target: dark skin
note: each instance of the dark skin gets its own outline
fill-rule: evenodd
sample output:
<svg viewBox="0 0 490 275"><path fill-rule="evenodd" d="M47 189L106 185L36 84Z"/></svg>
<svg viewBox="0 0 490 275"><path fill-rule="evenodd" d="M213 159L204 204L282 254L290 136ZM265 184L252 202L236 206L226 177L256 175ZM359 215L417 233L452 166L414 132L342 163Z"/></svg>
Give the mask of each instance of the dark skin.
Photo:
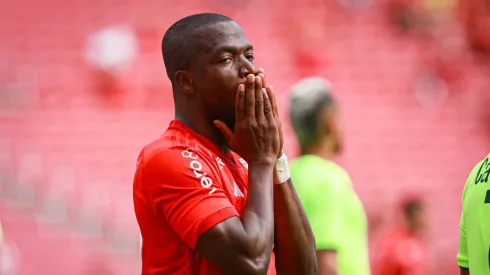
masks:
<svg viewBox="0 0 490 275"><path fill-rule="evenodd" d="M470 275L470 273L469 269L464 268L460 267L460 275Z"/></svg>
<svg viewBox="0 0 490 275"><path fill-rule="evenodd" d="M313 235L290 181L280 186L274 186L272 182L275 161L282 152L282 135L272 88L264 89L263 72L257 71L253 63L253 50L239 26L234 22L222 22L199 28L197 42L201 51L188 70L182 70L175 73L173 81L176 109L176 117L192 129L226 151L232 149L249 163L249 181L246 205L241 217L233 217L218 224L200 236L195 249L208 259L224 274L265 274L268 268L273 244L275 244L278 255L276 259L278 274L316 274L316 261ZM282 225L280 229L274 231L274 223Z"/></svg>

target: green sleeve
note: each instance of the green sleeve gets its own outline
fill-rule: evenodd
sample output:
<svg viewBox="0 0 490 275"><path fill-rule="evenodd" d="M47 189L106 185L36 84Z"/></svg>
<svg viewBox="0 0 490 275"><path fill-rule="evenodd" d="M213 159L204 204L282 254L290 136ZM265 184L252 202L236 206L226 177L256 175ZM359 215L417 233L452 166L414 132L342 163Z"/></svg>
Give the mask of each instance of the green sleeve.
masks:
<svg viewBox="0 0 490 275"><path fill-rule="evenodd" d="M459 249L457 256L458 264L460 267L465 268L469 268L469 260L467 248L466 233L466 226L464 220L464 211L461 216L460 227Z"/></svg>
<svg viewBox="0 0 490 275"><path fill-rule="evenodd" d="M464 212L465 197L468 186L473 180L474 182L474 172L477 166L479 165L477 165L470 174L465 184L462 197L462 208L460 223L460 227L459 248L457 256L458 264L458 265L463 268L469 268L469 259L467 245L467 241L466 226Z"/></svg>
<svg viewBox="0 0 490 275"><path fill-rule="evenodd" d="M324 182L318 185L309 192L308 205L306 210L311 227L315 236L317 250L338 250L340 241L342 238L342 229L344 225L342 212L343 206L342 204L345 198L345 185L340 181L338 182Z"/></svg>

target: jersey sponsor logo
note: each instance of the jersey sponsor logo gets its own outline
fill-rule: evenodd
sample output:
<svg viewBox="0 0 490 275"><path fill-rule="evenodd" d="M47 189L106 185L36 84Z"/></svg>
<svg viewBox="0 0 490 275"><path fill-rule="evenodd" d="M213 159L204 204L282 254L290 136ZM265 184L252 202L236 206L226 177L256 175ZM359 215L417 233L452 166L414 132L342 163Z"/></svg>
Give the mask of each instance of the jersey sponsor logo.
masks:
<svg viewBox="0 0 490 275"><path fill-rule="evenodd" d="M234 195L237 197L244 197L244 195L241 191L235 181L234 186Z"/></svg>
<svg viewBox="0 0 490 275"><path fill-rule="evenodd" d="M203 168L202 164L196 159L198 159L198 155L190 148L185 149L187 150L182 151L182 157L192 159L192 161L190 161L189 166L192 170L197 179L199 180L202 187L205 188L211 188L212 184L213 184L212 179L208 177L206 172L200 172ZM209 194L213 194L217 189L213 187L210 191Z"/></svg>
<svg viewBox="0 0 490 275"><path fill-rule="evenodd" d="M190 148L185 149L187 150L182 151L182 153L181 153L184 158L197 159L198 157L194 150Z"/></svg>
<svg viewBox="0 0 490 275"><path fill-rule="evenodd" d="M220 170L222 170L225 165L222 160L218 157L216 157L216 161L218 165Z"/></svg>
<svg viewBox="0 0 490 275"><path fill-rule="evenodd" d="M242 158L239 159L239 160L246 169L248 170L248 163Z"/></svg>
<svg viewBox="0 0 490 275"><path fill-rule="evenodd" d="M482 164L477 174L475 184L483 183L487 183L489 179L490 175L490 159L488 158L486 158Z"/></svg>

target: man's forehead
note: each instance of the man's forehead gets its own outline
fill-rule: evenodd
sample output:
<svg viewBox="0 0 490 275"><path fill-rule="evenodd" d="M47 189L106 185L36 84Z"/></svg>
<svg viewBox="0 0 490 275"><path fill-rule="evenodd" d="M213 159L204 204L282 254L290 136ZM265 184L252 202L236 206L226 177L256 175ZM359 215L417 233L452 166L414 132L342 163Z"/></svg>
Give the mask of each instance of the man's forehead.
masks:
<svg viewBox="0 0 490 275"><path fill-rule="evenodd" d="M240 26L236 23L232 21L227 22L221 22L208 25L202 27L199 31L199 42L200 46L204 47L208 50L214 51L224 47L235 48L247 47L251 44L247 39Z"/></svg>

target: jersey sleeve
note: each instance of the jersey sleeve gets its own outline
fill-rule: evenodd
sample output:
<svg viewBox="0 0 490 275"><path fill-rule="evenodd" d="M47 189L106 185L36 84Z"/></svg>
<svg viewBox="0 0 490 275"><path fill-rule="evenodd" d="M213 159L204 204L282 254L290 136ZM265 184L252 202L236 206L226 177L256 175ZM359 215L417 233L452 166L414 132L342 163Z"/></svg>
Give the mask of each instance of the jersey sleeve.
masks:
<svg viewBox="0 0 490 275"><path fill-rule="evenodd" d="M345 198L345 185L341 182L334 182L330 181L319 184L308 194L307 202L310 206L308 208L309 212L308 217L311 227L315 237L316 245L316 250L339 250L339 242L341 239L342 229L344 225L343 218L343 207L342 203Z"/></svg>
<svg viewBox="0 0 490 275"><path fill-rule="evenodd" d="M471 181L474 181L474 174L473 172L478 165L477 165L470 174L465 184L462 197L462 208L460 222L460 228L459 247L457 256L458 266L462 267L463 268L469 268L469 259L467 245L466 223L465 222L464 207L467 188Z"/></svg>
<svg viewBox="0 0 490 275"><path fill-rule="evenodd" d="M457 256L458 264L460 267L465 268L469 268L469 260L467 247L466 234L466 226L464 220L464 214L461 215L460 227L459 248Z"/></svg>
<svg viewBox="0 0 490 275"><path fill-rule="evenodd" d="M186 244L194 248L199 236L217 224L231 217L239 215L224 192L222 183L220 182L219 169L213 159L206 155L190 148L180 147L175 147L152 154L143 164L143 178L148 199L154 212L163 217Z"/></svg>

